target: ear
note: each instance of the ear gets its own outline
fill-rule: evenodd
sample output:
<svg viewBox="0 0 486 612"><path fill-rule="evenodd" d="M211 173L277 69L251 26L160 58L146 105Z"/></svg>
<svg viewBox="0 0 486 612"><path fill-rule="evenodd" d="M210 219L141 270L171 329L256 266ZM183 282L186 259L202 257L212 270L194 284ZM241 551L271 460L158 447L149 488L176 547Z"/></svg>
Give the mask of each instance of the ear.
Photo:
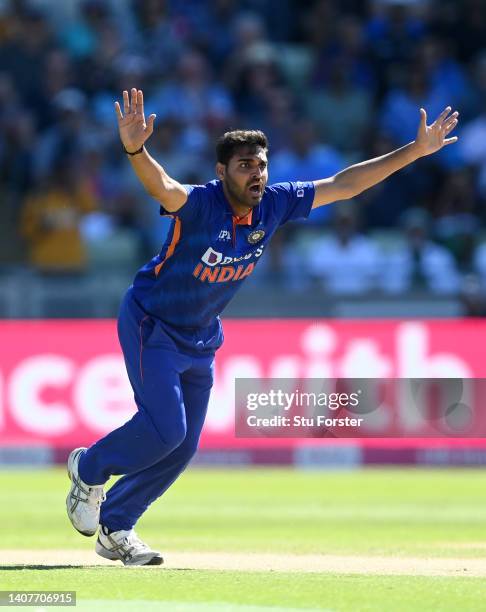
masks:
<svg viewBox="0 0 486 612"><path fill-rule="evenodd" d="M216 165L216 171L217 177L221 180L223 180L225 175L226 166L223 164L219 162Z"/></svg>

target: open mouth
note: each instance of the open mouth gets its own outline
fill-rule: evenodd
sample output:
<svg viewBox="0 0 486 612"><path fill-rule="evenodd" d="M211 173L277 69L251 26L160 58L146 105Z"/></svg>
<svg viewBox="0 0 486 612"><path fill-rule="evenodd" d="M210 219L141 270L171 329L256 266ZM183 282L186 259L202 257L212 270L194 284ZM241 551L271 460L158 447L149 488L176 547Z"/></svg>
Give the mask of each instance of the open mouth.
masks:
<svg viewBox="0 0 486 612"><path fill-rule="evenodd" d="M256 184L249 187L250 192L255 195L259 195L261 192L261 186L258 184Z"/></svg>

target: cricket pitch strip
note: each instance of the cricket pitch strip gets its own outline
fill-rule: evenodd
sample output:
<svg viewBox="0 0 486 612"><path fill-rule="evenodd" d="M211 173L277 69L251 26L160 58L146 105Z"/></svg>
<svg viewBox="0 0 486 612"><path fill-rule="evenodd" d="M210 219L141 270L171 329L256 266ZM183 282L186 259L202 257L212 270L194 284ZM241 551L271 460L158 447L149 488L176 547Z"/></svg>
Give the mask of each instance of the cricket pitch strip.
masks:
<svg viewBox="0 0 486 612"><path fill-rule="evenodd" d="M171 569L256 572L271 571L280 572L342 574L387 575L486 577L486 560L478 558L382 556L315 554L298 555L294 554L257 553L197 552L179 552L163 551L164 565L141 568L127 568L127 570L141 569L153 571L173 570ZM94 551L57 549L51 550L0 550L0 571L14 566L20 569L38 569L45 568L109 566L121 568L121 563L108 561L98 556Z"/></svg>

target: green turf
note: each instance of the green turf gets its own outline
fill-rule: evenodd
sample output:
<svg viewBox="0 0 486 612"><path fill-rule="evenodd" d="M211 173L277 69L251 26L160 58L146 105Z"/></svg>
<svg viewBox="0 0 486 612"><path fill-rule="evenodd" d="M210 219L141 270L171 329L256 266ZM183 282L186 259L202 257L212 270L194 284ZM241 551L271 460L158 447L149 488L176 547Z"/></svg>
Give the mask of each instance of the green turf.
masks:
<svg viewBox="0 0 486 612"><path fill-rule="evenodd" d="M431 549L444 556L457 554L450 544L486 542L486 473L479 470L373 470L354 472L303 472L284 470L211 470L191 469L164 496L153 505L139 523L138 530L154 544L171 550L232 551L261 551L305 553L351 553L384 554L402 552L412 555L430 555ZM0 471L0 490L8 493L8 503L0 505L1 543L2 548L67 548L92 547L91 540L80 537L70 526L65 515L64 502L68 481L63 470L53 469L48 471ZM462 551L464 556L482 556L484 550L471 548Z"/></svg>
<svg viewBox="0 0 486 612"><path fill-rule="evenodd" d="M160 500L154 504L138 524L137 529L142 537L161 550L238 552L242 551L452 557L483 557L486 553L486 474L481 470L370 470L354 472L303 472L288 470L203 470L193 468ZM183 571L140 568L98 568L88 568L0 570L0 589L76 589L81 601L90 600L88 607L109 606L109 600L137 600L132 609L142 609L142 601L199 603L198 612L206 612L201 603L223 602L220 611L230 604L335 610L341 612L364 610L476 611L486 609L486 585L483 579L461 577L367 576L308 574L287 574L276 572ZM94 540L82 537L73 531L65 516L64 503L68 481L63 469L0 472L0 488L4 502L0 505L1 549L91 548ZM175 609L161 604L163 610Z"/></svg>
<svg viewBox="0 0 486 612"><path fill-rule="evenodd" d="M103 568L94 568L41 571L4 572L0 576L5 589L57 589L61 583L64 590L76 590L78 603L88 600L116 599L121 601L134 600L202 603L236 602L241 605L272 606L353 612L362 611L404 611L421 610L429 612L450 611L470 612L483 610L486 599L486 586L481 578L439 578L375 576L359 576L246 572L178 571L145 569ZM133 612L138 608L134 602Z"/></svg>

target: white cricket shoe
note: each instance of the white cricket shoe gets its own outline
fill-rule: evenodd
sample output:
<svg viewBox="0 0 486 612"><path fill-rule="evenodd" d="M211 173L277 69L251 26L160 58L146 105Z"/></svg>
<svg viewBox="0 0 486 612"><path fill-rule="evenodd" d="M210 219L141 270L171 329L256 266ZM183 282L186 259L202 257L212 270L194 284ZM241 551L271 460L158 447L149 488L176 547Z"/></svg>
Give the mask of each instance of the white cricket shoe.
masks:
<svg viewBox="0 0 486 612"><path fill-rule="evenodd" d="M106 527L100 526L98 537L95 548L97 554L109 560L121 560L123 564L127 566L148 565L159 565L163 563L163 558L159 552L151 550L149 546L142 542L133 529L129 530L120 530L109 533Z"/></svg>
<svg viewBox="0 0 486 612"><path fill-rule="evenodd" d="M81 447L72 451L69 456L67 466L68 475L72 483L66 501L67 514L72 524L77 531L86 536L91 536L95 534L99 524L100 509L101 503L105 500L105 496L102 485L91 486L83 482L79 476L78 471L78 465L80 457L87 448Z"/></svg>

